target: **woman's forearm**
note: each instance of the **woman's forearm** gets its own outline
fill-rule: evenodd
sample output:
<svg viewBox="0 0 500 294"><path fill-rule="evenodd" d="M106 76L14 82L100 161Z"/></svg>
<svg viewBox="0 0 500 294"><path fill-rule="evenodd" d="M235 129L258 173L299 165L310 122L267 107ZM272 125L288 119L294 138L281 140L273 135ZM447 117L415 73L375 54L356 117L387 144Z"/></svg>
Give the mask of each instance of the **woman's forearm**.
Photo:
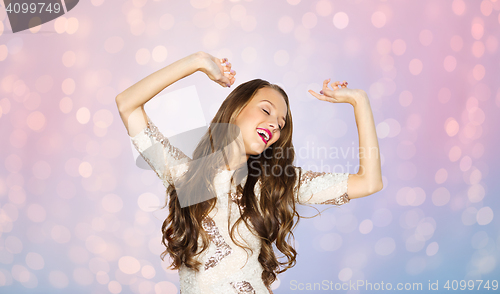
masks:
<svg viewBox="0 0 500 294"><path fill-rule="evenodd" d="M131 112L143 105L164 89L173 83L195 72L201 68L203 60L201 51L190 55L179 60L151 74L125 90L116 97L116 102L120 113L124 113Z"/></svg>
<svg viewBox="0 0 500 294"><path fill-rule="evenodd" d="M359 152L360 168L357 175L362 182L366 185L368 192L373 193L382 189L382 181L380 155L377 135L373 116L369 100L365 91L359 91L359 95L357 95L355 100L352 104L354 108L355 119L358 130L359 142Z"/></svg>

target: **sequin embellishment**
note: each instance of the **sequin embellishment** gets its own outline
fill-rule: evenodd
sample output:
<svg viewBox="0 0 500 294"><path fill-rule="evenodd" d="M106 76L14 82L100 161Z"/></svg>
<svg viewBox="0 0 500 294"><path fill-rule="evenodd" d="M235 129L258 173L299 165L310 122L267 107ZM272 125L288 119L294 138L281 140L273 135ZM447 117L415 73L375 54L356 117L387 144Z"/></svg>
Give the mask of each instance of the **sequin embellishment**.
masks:
<svg viewBox="0 0 500 294"><path fill-rule="evenodd" d="M246 281L241 281L239 282L232 282L230 283L237 292L235 293L242 294L254 294L256 293L254 289L250 283Z"/></svg>
<svg viewBox="0 0 500 294"><path fill-rule="evenodd" d="M160 179L165 180L162 176L157 169L154 168L154 165L147 156L144 155L143 152L140 152L141 157L143 158L146 163L150 166L152 170L154 170L157 175ZM136 141L132 140L132 142L136 150L140 150L138 143Z"/></svg>
<svg viewBox="0 0 500 294"><path fill-rule="evenodd" d="M241 210L243 210L245 209L245 205L241 203L242 195L241 193L232 192L231 191L230 196L233 202L240 206Z"/></svg>
<svg viewBox="0 0 500 294"><path fill-rule="evenodd" d="M207 216L203 219L202 224L203 229L207 232L211 240L216 246L216 250L214 255L208 258L208 259L205 263L204 269L207 270L214 267L225 257L232 253L232 249L224 240L220 233L218 228L215 223L213 219Z"/></svg>
<svg viewBox="0 0 500 294"><path fill-rule="evenodd" d="M303 173L301 177L301 185L303 185L312 180L320 176L322 176L326 174L326 172L321 172L307 171Z"/></svg>
<svg viewBox="0 0 500 294"><path fill-rule="evenodd" d="M347 193L344 193L344 194L334 199L330 199L325 201L319 204L327 204L340 205L348 203L350 200Z"/></svg>
<svg viewBox="0 0 500 294"><path fill-rule="evenodd" d="M154 139L160 143L164 146L168 154L177 160L181 160L187 157L180 149L171 145L169 141L159 130L149 118L148 119L148 124L144 131L146 135L150 136L149 137Z"/></svg>

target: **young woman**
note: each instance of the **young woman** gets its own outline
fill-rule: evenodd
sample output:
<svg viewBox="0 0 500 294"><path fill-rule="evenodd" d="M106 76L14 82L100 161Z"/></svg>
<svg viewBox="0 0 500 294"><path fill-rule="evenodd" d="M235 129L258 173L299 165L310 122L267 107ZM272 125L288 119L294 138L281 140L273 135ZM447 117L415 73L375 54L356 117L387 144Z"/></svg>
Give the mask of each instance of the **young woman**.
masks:
<svg viewBox="0 0 500 294"><path fill-rule="evenodd" d="M329 89L329 80L325 80L321 92L308 91L317 99L334 103L348 103L353 106L359 135L360 153L360 171L356 174L303 171L292 164L295 155L292 143L293 126L288 97L280 87L258 79L241 84L226 98L212 121L208 131L195 149L192 159L170 144L144 112L143 105L169 85L200 70L224 88L235 84L235 73L227 59L218 59L202 51L188 56L150 75L116 96L118 109L134 145L167 187L169 215L162 225L163 243L166 247L162 259L168 254L172 260L172 267L179 270L181 293L269 293L276 275L295 265L297 253L291 244L292 232L300 217L296 210L296 204L328 204L341 205L352 199L366 196L382 190L380 158L374 122L368 98L364 91L347 88L347 82L334 82ZM273 245L285 256L285 261L278 260L273 249Z"/></svg>

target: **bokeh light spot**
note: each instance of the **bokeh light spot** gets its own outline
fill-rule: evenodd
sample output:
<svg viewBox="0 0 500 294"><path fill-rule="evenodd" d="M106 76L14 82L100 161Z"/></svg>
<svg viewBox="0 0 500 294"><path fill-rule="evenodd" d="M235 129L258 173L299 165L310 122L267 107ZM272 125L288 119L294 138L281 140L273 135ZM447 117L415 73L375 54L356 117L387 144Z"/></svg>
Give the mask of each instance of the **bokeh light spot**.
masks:
<svg viewBox="0 0 500 294"><path fill-rule="evenodd" d="M359 228L360 233L365 234L367 234L371 232L373 228L373 222L367 218L360 223Z"/></svg>
<svg viewBox="0 0 500 294"><path fill-rule="evenodd" d="M87 178L91 176L92 174L93 169L91 164L88 162L81 162L78 168L79 173L82 177Z"/></svg>
<svg viewBox="0 0 500 294"><path fill-rule="evenodd" d="M419 39L420 43L424 46L428 46L432 43L433 37L433 33L429 30L422 30L419 34Z"/></svg>
<svg viewBox="0 0 500 294"><path fill-rule="evenodd" d="M457 63L456 58L453 56L450 55L446 56L443 63L444 67L447 72L451 72L455 70Z"/></svg>
<svg viewBox="0 0 500 294"><path fill-rule="evenodd" d="M447 103L451 98L451 92L448 88L444 87L440 89L438 93L438 100L443 104Z"/></svg>
<svg viewBox="0 0 500 294"><path fill-rule="evenodd" d="M392 44L392 50L395 55L399 56L404 54L406 50L406 43L405 41L401 39L396 39Z"/></svg>
<svg viewBox="0 0 500 294"><path fill-rule="evenodd" d="M175 23L175 19L173 15L167 13L162 15L159 20L159 25L163 30L167 30L171 29L174 25Z"/></svg>
<svg viewBox="0 0 500 294"><path fill-rule="evenodd" d="M107 248L107 244L106 243L101 237L93 235L91 235L86 238L85 242L87 250L91 252L96 254L100 254L104 252Z"/></svg>
<svg viewBox="0 0 500 294"><path fill-rule="evenodd" d="M56 225L52 228L51 232L51 236L54 241L58 243L63 244L69 242L71 238L71 232L64 226L60 225Z"/></svg>
<svg viewBox="0 0 500 294"><path fill-rule="evenodd" d="M145 48L141 48L136 52L136 56L135 56L137 64L144 65L148 63L151 57L151 54L149 50Z"/></svg>
<svg viewBox="0 0 500 294"><path fill-rule="evenodd" d="M484 187L480 184L474 184L468 189L468 193L467 193L469 201L473 203L477 203L483 200L484 197L486 193Z"/></svg>
<svg viewBox="0 0 500 294"><path fill-rule="evenodd" d="M73 94L75 90L76 84L74 80L70 78L68 78L64 80L61 87L64 94L69 95Z"/></svg>
<svg viewBox="0 0 500 294"><path fill-rule="evenodd" d="M60 100L59 107L61 111L62 112L66 114L70 112L72 112L71 111L73 107L73 103L70 97L65 97Z"/></svg>
<svg viewBox="0 0 500 294"><path fill-rule="evenodd" d="M464 13L466 8L465 3L463 0L453 0L452 5L452 10L455 14L459 16L463 14Z"/></svg>
<svg viewBox="0 0 500 294"><path fill-rule="evenodd" d="M155 277L156 273L155 268L153 266L149 265L146 265L142 267L141 272L142 276L147 279L151 279Z"/></svg>
<svg viewBox="0 0 500 294"><path fill-rule="evenodd" d="M372 24L377 28L381 28L384 26L385 26L387 19L386 15L381 11L376 11L376 12L372 14L371 19Z"/></svg>
<svg viewBox="0 0 500 294"><path fill-rule="evenodd" d="M450 41L450 45L452 50L457 52L461 50L463 46L463 41L462 37L458 35L454 35L451 39Z"/></svg>
<svg viewBox="0 0 500 294"><path fill-rule="evenodd" d="M28 208L26 212L29 219L34 222L39 223L45 221L46 217L46 211L44 207L38 204L31 204Z"/></svg>
<svg viewBox="0 0 500 294"><path fill-rule="evenodd" d="M318 14L319 15L324 17L329 15L332 13L333 9L332 5L329 1L325 0L321 0L317 2L316 7L316 11Z"/></svg>
<svg viewBox="0 0 500 294"><path fill-rule="evenodd" d="M426 251L427 256L433 256L438 253L439 248L439 244L436 242L432 242L427 246Z"/></svg>
<svg viewBox="0 0 500 294"><path fill-rule="evenodd" d="M423 64L421 60L417 59L412 59L409 64L409 70L412 75L418 75L422 72L423 68Z"/></svg>
<svg viewBox="0 0 500 294"><path fill-rule="evenodd" d="M310 29L314 28L316 26L317 22L317 17L314 13L310 12L308 12L304 14L302 18L302 24L305 28Z"/></svg>
<svg viewBox="0 0 500 294"><path fill-rule="evenodd" d="M485 67L481 64L477 64L473 69L472 71L474 79L476 79L478 81L482 80L484 78L485 74Z"/></svg>
<svg viewBox="0 0 500 294"><path fill-rule="evenodd" d="M482 57L485 51L485 47L484 43L480 41L477 41L473 43L472 48L472 54L477 58L478 58Z"/></svg>
<svg viewBox="0 0 500 294"><path fill-rule="evenodd" d="M122 289L122 288L121 284L117 281L110 281L108 285L108 289L112 294L116 294L121 293Z"/></svg>
<svg viewBox="0 0 500 294"><path fill-rule="evenodd" d="M123 272L127 274L134 274L140 270L141 266L140 267L140 262L135 258L131 256L124 256L119 259L118 263L119 269Z"/></svg>
<svg viewBox="0 0 500 294"><path fill-rule="evenodd" d="M61 289L67 287L69 283L69 280L67 276L64 272L56 270L49 272L49 280L52 286L56 288Z"/></svg>
<svg viewBox="0 0 500 294"><path fill-rule="evenodd" d="M444 168L442 168L438 170L435 175L435 181L437 184L441 184L445 182L447 180L448 174L447 170Z"/></svg>
<svg viewBox="0 0 500 294"><path fill-rule="evenodd" d="M29 128L35 131L40 131L45 125L46 121L45 116L42 112L38 111L34 111L27 116L26 122Z"/></svg>
<svg viewBox="0 0 500 294"><path fill-rule="evenodd" d="M407 90L405 90L401 92L399 96L399 102L401 106L405 107L409 106L412 102L413 100L413 96L411 92Z"/></svg>
<svg viewBox="0 0 500 294"><path fill-rule="evenodd" d="M461 156L462 152L461 148L458 146L453 146L449 151L448 156L451 162L455 162L459 160Z"/></svg>
<svg viewBox="0 0 500 294"><path fill-rule="evenodd" d="M482 208L478 210L476 218L478 224L481 225L486 225L490 223L493 219L494 217L494 213L492 209L490 207L486 206L487 207L482 207Z"/></svg>
<svg viewBox="0 0 500 294"><path fill-rule="evenodd" d="M28 267L34 270L39 270L43 269L45 264L43 256L38 253L33 252L29 252L26 256L25 260Z"/></svg>
<svg viewBox="0 0 500 294"><path fill-rule="evenodd" d="M434 205L439 206L443 206L447 204L450 200L451 196L450 197L450 192L444 187L440 187L433 192L432 197L432 201Z"/></svg>
<svg viewBox="0 0 500 294"><path fill-rule="evenodd" d="M76 117L77 121L81 124L86 124L89 122L90 118L90 113L89 109L85 107L80 107L76 113Z"/></svg>
<svg viewBox="0 0 500 294"><path fill-rule="evenodd" d="M445 130L448 135L448 136L452 137L456 135L458 133L459 129L459 125L457 121L453 118L448 118L445 123Z"/></svg>
<svg viewBox="0 0 500 294"><path fill-rule="evenodd" d="M337 29L343 29L347 27L349 23L349 19L348 15L344 12L338 12L334 15L333 19L333 23L334 25Z"/></svg>

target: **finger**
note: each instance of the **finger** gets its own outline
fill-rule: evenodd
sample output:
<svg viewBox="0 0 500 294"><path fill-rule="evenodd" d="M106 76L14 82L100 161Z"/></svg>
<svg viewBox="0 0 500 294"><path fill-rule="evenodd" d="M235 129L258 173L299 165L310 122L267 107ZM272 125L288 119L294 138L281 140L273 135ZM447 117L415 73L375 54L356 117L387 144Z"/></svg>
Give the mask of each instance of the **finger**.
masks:
<svg viewBox="0 0 500 294"><path fill-rule="evenodd" d="M319 94L312 90L308 90L309 93L315 97L320 100L326 101L326 96L324 95Z"/></svg>
<svg viewBox="0 0 500 294"><path fill-rule="evenodd" d="M327 88L328 88L328 83L329 83L331 79L326 79L323 83L323 90Z"/></svg>
<svg viewBox="0 0 500 294"><path fill-rule="evenodd" d="M348 83L344 80L341 85L342 88L346 88Z"/></svg>
<svg viewBox="0 0 500 294"><path fill-rule="evenodd" d="M224 73L224 76L229 80L230 84L230 85L234 84L235 78L233 74L229 73Z"/></svg>
<svg viewBox="0 0 500 294"><path fill-rule="evenodd" d="M224 72L229 72L231 69L231 65L232 67L231 63L230 63L227 61L223 64Z"/></svg>
<svg viewBox="0 0 500 294"><path fill-rule="evenodd" d="M226 72L224 72L224 75L228 77L229 78L234 77L236 75L236 71L235 71L231 69L232 70L230 70Z"/></svg>
<svg viewBox="0 0 500 294"><path fill-rule="evenodd" d="M338 101L336 99L325 95L321 95L312 90L308 90L309 93L315 97L320 100L334 103Z"/></svg>
<svg viewBox="0 0 500 294"><path fill-rule="evenodd" d="M230 87L231 85L230 79L227 76L223 75L218 81L220 84L221 82L223 86L225 85L226 87Z"/></svg>
<svg viewBox="0 0 500 294"><path fill-rule="evenodd" d="M338 90L340 88L338 87L341 83L338 81L337 81L333 83L332 82L331 86L334 90Z"/></svg>
<svg viewBox="0 0 500 294"><path fill-rule="evenodd" d="M319 99L321 99L321 96L323 96L319 94L312 90L308 90L309 93L315 97Z"/></svg>
<svg viewBox="0 0 500 294"><path fill-rule="evenodd" d="M221 64L225 63L229 60L227 58L224 58L220 59Z"/></svg>

